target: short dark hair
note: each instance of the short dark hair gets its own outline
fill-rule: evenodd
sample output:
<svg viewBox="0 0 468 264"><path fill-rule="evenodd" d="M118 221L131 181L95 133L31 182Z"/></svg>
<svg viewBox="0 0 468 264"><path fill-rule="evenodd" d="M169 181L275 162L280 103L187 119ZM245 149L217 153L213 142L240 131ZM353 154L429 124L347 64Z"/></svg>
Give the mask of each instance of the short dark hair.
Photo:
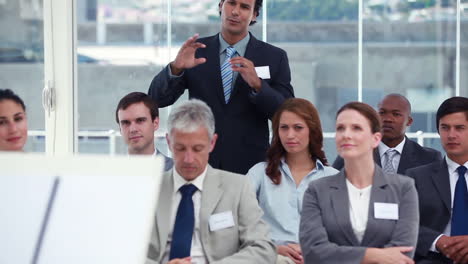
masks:
<svg viewBox="0 0 468 264"><path fill-rule="evenodd" d="M255 0L254 11L254 13L256 13L257 18L260 14L260 10L262 6L263 2L263 0ZM249 25L253 25L258 21L251 21ZM220 0L219 6L221 7L222 3L226 0ZM221 14L221 9L219 12L220 16Z"/></svg>
<svg viewBox="0 0 468 264"><path fill-rule="evenodd" d="M447 115L461 112L465 113L466 118L468 121L468 98L464 97L452 97L450 98L445 100L440 106L436 114L436 121L437 131L439 131L439 125L440 119Z"/></svg>
<svg viewBox="0 0 468 264"><path fill-rule="evenodd" d="M337 118L339 114L345 110L354 110L358 112L366 118L369 122L370 128L371 128L371 132L374 133L381 132L381 120L377 112L370 105L360 102L349 102L343 106L339 109L336 115Z"/></svg>
<svg viewBox="0 0 468 264"><path fill-rule="evenodd" d="M11 90L9 89L0 89L0 101L7 100L11 100L18 104L22 107L23 111L26 111L26 107L22 99Z"/></svg>
<svg viewBox="0 0 468 264"><path fill-rule="evenodd" d="M119 125L118 111L127 109L130 105L138 103L142 103L149 109L151 116L152 121L154 121L156 117L160 116L159 115L158 106L157 104L151 97L144 93L140 92L131 92L125 96L120 100L118 104L115 113L116 121Z"/></svg>

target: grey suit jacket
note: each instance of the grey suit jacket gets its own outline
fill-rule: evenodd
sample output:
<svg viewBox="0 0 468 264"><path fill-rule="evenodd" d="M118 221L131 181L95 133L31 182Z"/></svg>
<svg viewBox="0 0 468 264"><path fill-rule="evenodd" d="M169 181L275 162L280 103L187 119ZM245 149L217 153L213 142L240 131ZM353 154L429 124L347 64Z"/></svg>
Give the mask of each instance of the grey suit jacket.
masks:
<svg viewBox="0 0 468 264"><path fill-rule="evenodd" d="M374 178L371 193L367 226L361 243L359 243L353 231L350 220L348 192L345 179L345 173L343 169L336 175L319 179L311 183L305 193L299 233L301 246L306 263L323 263L332 264L351 263L360 263L364 256L366 248L371 247L382 248L396 246L416 246L419 220L417 193L412 179L397 174L389 175L384 174L379 166L375 166ZM374 219L374 202L393 203L399 204L399 220ZM406 254L412 258L413 252Z"/></svg>
<svg viewBox="0 0 468 264"><path fill-rule="evenodd" d="M215 169L208 167L207 174L203 184L203 190L201 195L200 224L200 234L203 250L209 263L269 263L274 263L276 259L276 248L269 238L268 226L261 219L263 213L258 204L254 193L249 185L248 179L244 176ZM173 192L173 180L172 171L165 173L162 184L155 219L155 226L152 233L148 253L148 263L160 263L163 257L169 233L173 224L169 222L171 207L179 205L171 203ZM231 210L236 226L215 231L210 231L208 222L211 215Z"/></svg>
<svg viewBox="0 0 468 264"><path fill-rule="evenodd" d="M435 162L408 170L407 175L415 180L415 185L417 189L420 206L420 223L418 241L415 260L421 260L426 257L433 242L444 230L450 220L451 214L451 193L449 176L447 164L445 160Z"/></svg>
<svg viewBox="0 0 468 264"><path fill-rule="evenodd" d="M420 146L418 143L407 138L403 147L399 165L397 171L398 174L404 174L408 168L412 168L430 163L435 161L442 160L440 152L434 149ZM333 167L340 170L344 167L344 163L343 159L338 155L333 164ZM374 151L374 159L375 163L381 166L380 153L379 155L378 147Z"/></svg>

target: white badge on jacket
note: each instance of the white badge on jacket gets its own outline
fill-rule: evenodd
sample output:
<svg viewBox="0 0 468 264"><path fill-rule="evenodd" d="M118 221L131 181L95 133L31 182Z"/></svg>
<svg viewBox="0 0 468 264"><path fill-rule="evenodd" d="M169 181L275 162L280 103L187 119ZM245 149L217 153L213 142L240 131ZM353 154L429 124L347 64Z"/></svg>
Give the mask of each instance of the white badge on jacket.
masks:
<svg viewBox="0 0 468 264"><path fill-rule="evenodd" d="M227 211L225 212L219 213L211 215L209 219L209 225L210 231L216 231L222 229L231 227L235 225L234 222L233 218L232 211Z"/></svg>
<svg viewBox="0 0 468 264"><path fill-rule="evenodd" d="M398 204L394 203L381 203L375 202L374 205L374 217L377 219L399 220Z"/></svg>
<svg viewBox="0 0 468 264"><path fill-rule="evenodd" d="M270 76L269 66L258 66L260 67L255 67L256 72L258 77L262 79L268 79L272 78Z"/></svg>

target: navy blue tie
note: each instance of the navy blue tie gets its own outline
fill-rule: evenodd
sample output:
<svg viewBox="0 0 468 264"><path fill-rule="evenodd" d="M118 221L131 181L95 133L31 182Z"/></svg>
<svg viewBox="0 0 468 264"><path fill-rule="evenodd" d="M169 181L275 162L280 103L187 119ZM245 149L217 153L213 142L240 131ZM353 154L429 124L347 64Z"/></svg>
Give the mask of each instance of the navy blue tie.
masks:
<svg viewBox="0 0 468 264"><path fill-rule="evenodd" d="M457 168L459 176L455 188L452 216L451 227L451 236L464 235L468 235L468 193L466 180L465 175L467 168L463 166Z"/></svg>
<svg viewBox="0 0 468 264"><path fill-rule="evenodd" d="M192 237L194 229L194 207L192 197L197 189L197 187L192 184L181 186L179 190L182 196L181 200L178 207L173 231L170 252L169 260L176 258L184 258L190 256L191 245L192 241Z"/></svg>

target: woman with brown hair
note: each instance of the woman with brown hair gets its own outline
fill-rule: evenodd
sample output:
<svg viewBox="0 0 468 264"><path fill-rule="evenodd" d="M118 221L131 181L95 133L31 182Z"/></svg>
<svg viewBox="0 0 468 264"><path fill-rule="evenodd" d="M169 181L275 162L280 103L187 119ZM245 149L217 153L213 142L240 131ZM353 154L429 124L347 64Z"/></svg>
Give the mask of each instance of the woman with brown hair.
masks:
<svg viewBox="0 0 468 264"><path fill-rule="evenodd" d="M335 174L339 171L329 167L323 149L323 136L319 116L315 107L308 100L293 98L285 101L276 112L272 121L272 128L273 136L271 145L267 152L267 161L259 163L252 167L247 174L253 185L258 201L264 212L264 219L271 227L271 238L276 245L280 262L285 263L303 263L302 253L298 241L298 236L303 194L310 182L319 178Z"/></svg>
<svg viewBox="0 0 468 264"><path fill-rule="evenodd" d="M20 97L8 89L0 89L0 151L22 151L26 142L28 129L27 123L26 110L24 103Z"/></svg>
<svg viewBox="0 0 468 264"><path fill-rule="evenodd" d="M377 112L369 105L359 102L352 102L345 105L337 112L336 123L336 135L335 139L337 151L344 160L344 168L336 175L315 181L310 184L304 195L303 208L299 232L305 263L347 263L351 264L360 263L386 263L391 264L395 263L410 264L414 263L412 258L417 239L419 222L419 215L417 195L413 180L406 176L384 173L381 168L374 163L373 156L373 151L378 145L381 139L381 123Z"/></svg>

